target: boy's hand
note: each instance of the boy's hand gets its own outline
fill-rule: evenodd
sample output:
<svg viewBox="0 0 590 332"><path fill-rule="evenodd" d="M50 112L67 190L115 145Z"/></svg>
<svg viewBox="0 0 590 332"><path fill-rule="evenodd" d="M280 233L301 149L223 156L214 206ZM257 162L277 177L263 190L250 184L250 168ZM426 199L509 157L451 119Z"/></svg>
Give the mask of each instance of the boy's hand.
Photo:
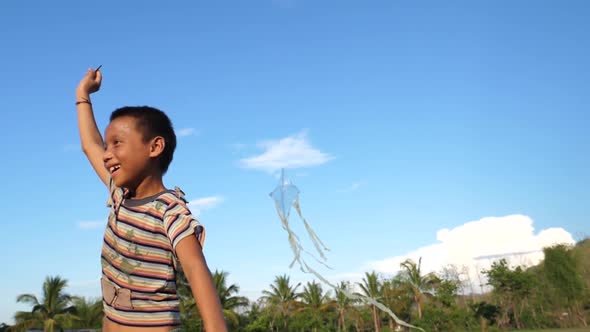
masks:
<svg viewBox="0 0 590 332"><path fill-rule="evenodd" d="M101 83L102 79L102 73L98 70L94 70L91 68L89 68L84 77L80 82L76 90L76 97L88 97L92 93L97 92L100 88Z"/></svg>

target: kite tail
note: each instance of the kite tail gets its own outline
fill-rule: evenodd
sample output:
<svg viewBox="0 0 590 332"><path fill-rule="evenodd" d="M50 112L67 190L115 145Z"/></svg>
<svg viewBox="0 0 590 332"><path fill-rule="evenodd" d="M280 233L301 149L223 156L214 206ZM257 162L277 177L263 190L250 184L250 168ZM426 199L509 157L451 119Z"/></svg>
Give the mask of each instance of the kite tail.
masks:
<svg viewBox="0 0 590 332"><path fill-rule="evenodd" d="M305 273L310 273L317 277L322 282L335 290L339 289L307 264L301 256L301 251L306 252L299 242L296 234L291 231L286 220L282 220L283 224L289 235L289 241L294 254L293 260L288 268L292 268L296 262L299 263L300 270ZM387 313L399 325L420 330L425 332L422 328L409 324L398 318L389 308L373 299L359 294L352 293L347 290L342 290L344 295L353 300L357 300L366 304L374 305L381 310ZM310 255L315 258L311 253ZM328 266L321 262L323 265Z"/></svg>
<svg viewBox="0 0 590 332"><path fill-rule="evenodd" d="M399 318L387 307L381 303L372 298L364 296L360 294L351 293L348 289L340 289L334 285L326 279L320 274L310 267L303 259L297 258L297 263L298 261L304 272L310 273L317 277L321 281L335 290L341 290L345 296L353 300L357 300L366 304L370 304L375 306L386 313L393 318L395 322L399 325L420 330L426 332L422 328L409 324Z"/></svg>
<svg viewBox="0 0 590 332"><path fill-rule="evenodd" d="M296 197L293 203L293 205L298 213L300 217L303 221L306 229L313 244L323 260L325 261L326 259L324 252L325 251L329 251L329 249L325 246L321 240L313 230L306 220L303 216L301 210L298 199L298 197Z"/></svg>
<svg viewBox="0 0 590 332"><path fill-rule="evenodd" d="M288 221L284 214L282 213L279 205L275 203L276 208L282 223L282 227L287 231L288 235L288 239L292 250L294 254L294 258L288 267L292 268L294 266L295 262L300 260L300 254L303 248L300 243L298 236L290 229Z"/></svg>
<svg viewBox="0 0 590 332"><path fill-rule="evenodd" d="M350 293L348 290L343 290L343 293L350 298L359 300L362 302L368 303L374 305L381 310L387 313L391 317L392 317L397 324L403 326L420 330L424 332L426 331L421 328L407 323L397 317L389 308L372 298L357 294Z"/></svg>
<svg viewBox="0 0 590 332"><path fill-rule="evenodd" d="M287 231L288 235L288 239L292 250L294 255L293 261L289 264L289 268L292 268L296 262L300 262L300 268L302 272L306 272L303 267L301 263L301 252L304 252L308 254L315 260L319 263L330 269L333 269L325 263L326 262L320 260L312 254L305 250L301 244L300 240L297 234L293 232L289 226L288 220L282 212L281 214L280 207L275 203L280 218L282 222L282 227Z"/></svg>

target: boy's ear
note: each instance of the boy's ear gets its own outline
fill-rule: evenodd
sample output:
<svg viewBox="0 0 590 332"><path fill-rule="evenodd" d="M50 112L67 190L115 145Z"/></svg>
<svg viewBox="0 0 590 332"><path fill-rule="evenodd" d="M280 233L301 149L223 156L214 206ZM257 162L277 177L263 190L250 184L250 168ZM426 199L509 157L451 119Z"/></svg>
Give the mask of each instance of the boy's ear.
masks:
<svg viewBox="0 0 590 332"><path fill-rule="evenodd" d="M166 143L164 138L160 136L156 136L151 140L150 147L150 151L149 156L152 157L158 157L159 155L163 153L165 146Z"/></svg>

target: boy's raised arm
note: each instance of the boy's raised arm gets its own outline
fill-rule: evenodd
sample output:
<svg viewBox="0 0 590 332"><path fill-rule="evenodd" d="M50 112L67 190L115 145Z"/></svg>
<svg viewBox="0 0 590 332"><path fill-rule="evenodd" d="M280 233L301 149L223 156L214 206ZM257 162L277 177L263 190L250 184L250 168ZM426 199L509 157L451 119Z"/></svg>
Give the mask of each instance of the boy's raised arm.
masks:
<svg viewBox="0 0 590 332"><path fill-rule="evenodd" d="M102 73L98 70L88 69L87 73L81 81L76 89L76 101L78 117L78 124L82 149L99 177L108 187L108 172L105 167L103 162L104 146L104 142L96 124L89 95L99 90L102 79Z"/></svg>

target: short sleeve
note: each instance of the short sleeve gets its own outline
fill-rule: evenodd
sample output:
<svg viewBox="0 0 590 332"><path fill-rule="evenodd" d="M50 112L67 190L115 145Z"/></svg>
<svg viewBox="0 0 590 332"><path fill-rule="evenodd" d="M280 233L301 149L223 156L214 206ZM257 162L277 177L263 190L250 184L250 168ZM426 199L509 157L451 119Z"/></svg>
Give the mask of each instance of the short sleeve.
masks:
<svg viewBox="0 0 590 332"><path fill-rule="evenodd" d="M124 190L121 188L116 186L109 173L108 177L108 181L109 197L107 200L107 207L111 207L111 208L116 206L122 202L124 195Z"/></svg>
<svg viewBox="0 0 590 332"><path fill-rule="evenodd" d="M170 241L174 252L176 252L176 247L181 240L189 236L195 236L202 248L205 240L205 229L200 223L192 214L184 202L177 202L170 206L164 215L164 226L166 234Z"/></svg>

